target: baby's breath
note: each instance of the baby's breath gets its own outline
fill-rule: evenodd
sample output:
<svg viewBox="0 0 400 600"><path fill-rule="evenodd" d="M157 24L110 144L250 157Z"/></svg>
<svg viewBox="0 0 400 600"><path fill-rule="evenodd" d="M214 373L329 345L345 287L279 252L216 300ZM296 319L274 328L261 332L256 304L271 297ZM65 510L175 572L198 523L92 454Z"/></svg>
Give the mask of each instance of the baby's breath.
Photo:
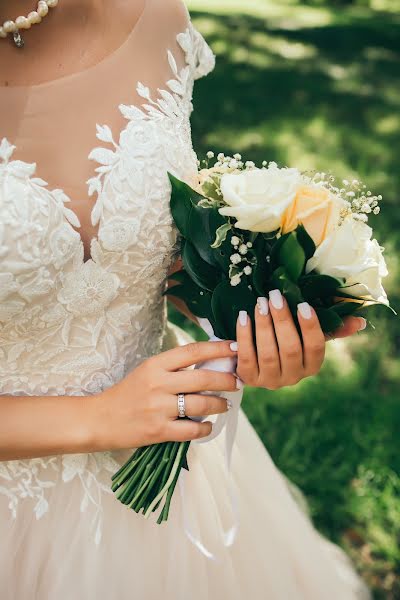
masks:
<svg viewBox="0 0 400 600"><path fill-rule="evenodd" d="M344 203L341 213L342 218L352 214L358 220L364 222L368 221L368 215L372 213L376 215L381 211L377 203L383 198L381 195L373 195L371 191L366 189L366 185L359 180L355 178L350 181L347 179L343 179L339 188L335 183L335 179L332 175L328 175L323 172L316 172L311 179L312 184L325 187L336 196L340 196Z"/></svg>

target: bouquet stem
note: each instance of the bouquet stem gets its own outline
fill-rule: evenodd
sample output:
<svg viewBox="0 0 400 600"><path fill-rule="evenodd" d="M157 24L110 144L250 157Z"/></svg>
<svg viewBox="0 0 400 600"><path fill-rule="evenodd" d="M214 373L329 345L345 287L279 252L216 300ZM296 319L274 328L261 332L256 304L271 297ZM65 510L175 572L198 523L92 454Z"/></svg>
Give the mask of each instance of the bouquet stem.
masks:
<svg viewBox="0 0 400 600"><path fill-rule="evenodd" d="M168 519L171 500L182 468L188 469L187 460L187 453L191 441L185 442L166 442L149 446L138 448L128 460L112 477L112 490L120 502L128 506L138 513L142 510L146 519L160 506L164 500L164 504L157 521L158 525Z"/></svg>

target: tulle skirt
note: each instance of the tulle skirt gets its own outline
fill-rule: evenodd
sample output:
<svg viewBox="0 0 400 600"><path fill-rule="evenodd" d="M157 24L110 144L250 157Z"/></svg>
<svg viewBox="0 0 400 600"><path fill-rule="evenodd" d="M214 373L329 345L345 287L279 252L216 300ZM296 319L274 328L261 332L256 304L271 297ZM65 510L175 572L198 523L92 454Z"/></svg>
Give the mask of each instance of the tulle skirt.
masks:
<svg viewBox="0 0 400 600"><path fill-rule="evenodd" d="M206 558L185 534L182 517L182 498L177 488L172 502L168 521L158 526L153 518L147 519L119 503L111 493L101 492L102 525L100 542L95 543L90 505L82 508L82 479L76 476L65 482L60 478L46 493L49 508L37 519L29 498L19 504L16 519L11 518L7 496L0 493L0 600L217 600L224 597L233 600L349 600L369 598L369 593L356 574L349 560L341 550L323 538L313 527L308 517L295 500L285 479L276 468L245 414L241 410L232 460L233 487L239 500L240 524L233 546L224 546L220 530L231 527L233 516L228 494L228 478L225 466L223 434L206 444L191 444L188 455L189 470L185 487L185 510L193 533L215 556L215 560ZM113 453L113 458L121 465L130 452ZM107 489L111 481L105 477L103 483Z"/></svg>

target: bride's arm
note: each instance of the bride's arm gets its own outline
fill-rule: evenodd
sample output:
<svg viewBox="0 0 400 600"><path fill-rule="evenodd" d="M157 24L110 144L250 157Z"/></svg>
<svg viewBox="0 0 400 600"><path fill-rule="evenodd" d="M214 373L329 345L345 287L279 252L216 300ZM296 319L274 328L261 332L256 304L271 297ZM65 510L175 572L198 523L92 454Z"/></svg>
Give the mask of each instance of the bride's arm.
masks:
<svg viewBox="0 0 400 600"><path fill-rule="evenodd" d="M94 411L94 396L83 397L79 396L0 396L0 461L37 457L63 453L78 453L96 450L96 445L93 433Z"/></svg>

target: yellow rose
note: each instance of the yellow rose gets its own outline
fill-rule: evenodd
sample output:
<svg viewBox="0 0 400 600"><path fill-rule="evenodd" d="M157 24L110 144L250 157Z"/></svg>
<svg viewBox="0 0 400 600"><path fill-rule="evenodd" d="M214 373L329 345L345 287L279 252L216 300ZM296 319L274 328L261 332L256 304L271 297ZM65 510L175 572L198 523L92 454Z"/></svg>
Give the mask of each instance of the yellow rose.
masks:
<svg viewBox="0 0 400 600"><path fill-rule="evenodd" d="M343 200L339 197L333 195L328 189L321 187L304 185L299 187L292 203L285 212L282 223L282 233L288 233L294 230L298 225L302 224L314 241L318 247L332 231L337 228L339 222L340 212L344 204Z"/></svg>

